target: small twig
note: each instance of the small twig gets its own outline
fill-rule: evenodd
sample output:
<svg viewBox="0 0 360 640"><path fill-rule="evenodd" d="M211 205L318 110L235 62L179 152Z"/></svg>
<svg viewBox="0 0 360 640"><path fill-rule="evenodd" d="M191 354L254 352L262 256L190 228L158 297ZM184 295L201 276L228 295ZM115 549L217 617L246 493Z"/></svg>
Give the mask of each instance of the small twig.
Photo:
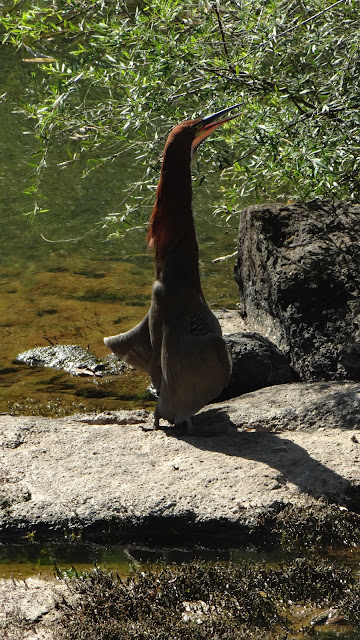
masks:
<svg viewBox="0 0 360 640"><path fill-rule="evenodd" d="M217 18L223 45L225 55L229 63L229 67L235 74L235 70L231 64L231 60L227 46L225 35L223 27L219 9L216 0L213 5Z"/></svg>
<svg viewBox="0 0 360 640"><path fill-rule="evenodd" d="M91 230L87 232L82 236L72 238L56 240L51 240L47 238L41 233L40 234L41 238L45 241L51 243L60 243L77 242L84 239L86 236L96 232L98 230L96 229L91 229Z"/></svg>
<svg viewBox="0 0 360 640"><path fill-rule="evenodd" d="M234 257L237 256L238 252L237 249L236 251L230 254L216 258L212 260L212 263L216 263L225 261Z"/></svg>

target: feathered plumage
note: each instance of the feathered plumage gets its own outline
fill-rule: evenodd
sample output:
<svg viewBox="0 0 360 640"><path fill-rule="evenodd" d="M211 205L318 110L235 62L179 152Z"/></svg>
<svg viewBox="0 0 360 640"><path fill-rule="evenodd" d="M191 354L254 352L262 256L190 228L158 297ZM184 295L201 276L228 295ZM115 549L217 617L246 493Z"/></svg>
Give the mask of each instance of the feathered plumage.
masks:
<svg viewBox="0 0 360 640"><path fill-rule="evenodd" d="M148 372L158 393L158 401L155 413L155 426L161 417L174 424L187 420L206 404L217 397L229 381L231 372L231 357L218 321L206 303L201 288L198 261L198 248L192 211L191 158L198 145L217 127L236 116L221 119L233 106L207 118L186 121L176 126L170 133L165 145L160 178L156 193L155 202L148 228L148 245L155 248L156 279L153 286L150 310L141 323L128 332L103 339L105 344L120 358L137 368Z"/></svg>

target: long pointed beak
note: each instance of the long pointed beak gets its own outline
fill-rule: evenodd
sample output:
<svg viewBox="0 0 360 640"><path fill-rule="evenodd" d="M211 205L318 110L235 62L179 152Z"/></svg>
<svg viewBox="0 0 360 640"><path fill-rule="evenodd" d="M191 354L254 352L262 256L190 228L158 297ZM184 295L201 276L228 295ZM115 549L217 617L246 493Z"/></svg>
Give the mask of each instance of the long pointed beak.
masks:
<svg viewBox="0 0 360 640"><path fill-rule="evenodd" d="M240 116L242 114L238 113L226 118L222 117L234 109L242 105L240 103L224 109L209 116L203 118L198 121L198 126L196 135L194 140L192 144L192 152L194 152L203 140L204 140L217 128L223 124L232 120Z"/></svg>

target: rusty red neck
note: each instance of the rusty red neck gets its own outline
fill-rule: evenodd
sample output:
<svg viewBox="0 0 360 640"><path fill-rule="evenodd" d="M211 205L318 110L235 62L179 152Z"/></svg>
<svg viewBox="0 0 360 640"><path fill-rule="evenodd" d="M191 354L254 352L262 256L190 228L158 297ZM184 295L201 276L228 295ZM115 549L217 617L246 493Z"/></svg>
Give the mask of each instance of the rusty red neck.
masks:
<svg viewBox="0 0 360 640"><path fill-rule="evenodd" d="M147 237L149 246L156 248L156 277L164 283L168 282L172 288L184 286L201 293L198 263L198 248L192 211L191 162L192 152L215 130L224 123L228 122L239 115L228 116L229 112L241 105L233 105L207 117L194 120L188 120L177 125L170 133L165 146L160 178L156 194L156 198L149 224Z"/></svg>
<svg viewBox="0 0 360 640"><path fill-rule="evenodd" d="M165 146L160 178L157 189L155 203L150 220L148 230L148 244L156 248L156 278L164 282L169 280L189 285L201 293L200 279L198 264L198 248L192 211L191 160L191 146L194 139L194 133L191 121L179 125L171 131Z"/></svg>

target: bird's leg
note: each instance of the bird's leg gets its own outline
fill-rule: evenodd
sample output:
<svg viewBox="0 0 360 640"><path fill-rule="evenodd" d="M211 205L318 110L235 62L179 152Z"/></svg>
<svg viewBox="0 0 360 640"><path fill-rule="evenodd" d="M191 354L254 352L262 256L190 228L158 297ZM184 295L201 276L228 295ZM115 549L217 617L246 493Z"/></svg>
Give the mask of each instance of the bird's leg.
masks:
<svg viewBox="0 0 360 640"><path fill-rule="evenodd" d="M155 409L154 416L154 427L155 429L159 429L159 420L160 418L157 406Z"/></svg>
<svg viewBox="0 0 360 640"><path fill-rule="evenodd" d="M160 416L156 406L154 414L154 422L152 427L142 425L141 428L143 431L147 432L159 429L160 428L159 423Z"/></svg>

